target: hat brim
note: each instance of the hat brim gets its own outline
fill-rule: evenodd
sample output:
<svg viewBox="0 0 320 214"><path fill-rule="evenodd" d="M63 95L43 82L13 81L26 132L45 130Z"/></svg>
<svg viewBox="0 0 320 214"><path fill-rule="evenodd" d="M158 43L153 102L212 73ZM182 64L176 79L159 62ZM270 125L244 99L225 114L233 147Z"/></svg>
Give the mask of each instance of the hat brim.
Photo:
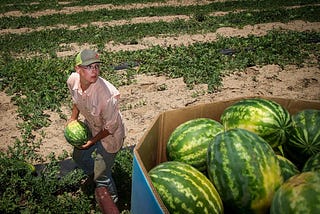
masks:
<svg viewBox="0 0 320 214"><path fill-rule="evenodd" d="M88 60L81 63L80 65L86 66L94 63L101 63L103 62L98 59L91 59L93 60Z"/></svg>

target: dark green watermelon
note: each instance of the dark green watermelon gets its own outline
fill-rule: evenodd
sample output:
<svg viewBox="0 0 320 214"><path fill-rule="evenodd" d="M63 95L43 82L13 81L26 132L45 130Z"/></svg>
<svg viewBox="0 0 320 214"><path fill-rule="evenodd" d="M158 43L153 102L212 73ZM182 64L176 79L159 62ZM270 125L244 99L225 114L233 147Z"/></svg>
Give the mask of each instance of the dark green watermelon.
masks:
<svg viewBox="0 0 320 214"><path fill-rule="evenodd" d="M316 153L318 154L315 154L308 159L304 165L302 169L302 172L313 171L320 170L320 153Z"/></svg>
<svg viewBox="0 0 320 214"><path fill-rule="evenodd" d="M315 154L320 153L320 130L319 126L320 122L320 110L311 109L307 109L299 112L293 115L292 118L293 124L290 130L290 136L288 140L283 147L285 154L291 161L297 165L300 170L305 163L311 156Z"/></svg>
<svg viewBox="0 0 320 214"><path fill-rule="evenodd" d="M281 155L277 155L281 169L282 175L283 175L284 181L288 180L289 178L295 175L300 173L300 172L296 165L290 161L290 160L285 157Z"/></svg>

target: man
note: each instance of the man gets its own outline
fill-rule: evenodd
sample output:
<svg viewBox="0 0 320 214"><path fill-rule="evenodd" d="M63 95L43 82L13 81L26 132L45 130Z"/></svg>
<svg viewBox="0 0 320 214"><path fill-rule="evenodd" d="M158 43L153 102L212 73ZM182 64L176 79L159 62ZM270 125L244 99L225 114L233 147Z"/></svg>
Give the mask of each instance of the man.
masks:
<svg viewBox="0 0 320 214"><path fill-rule="evenodd" d="M78 119L80 113L84 116L85 122L89 127L92 133L92 138L79 148L74 148L73 153L73 158L76 164L88 175L94 175L94 180L97 187L104 186L107 188L115 203L118 199L116 187L111 174L115 156L122 146L125 136L125 130L121 114L118 107L118 103L120 95L119 91L108 81L99 76L100 72L100 66L101 62L98 53L92 50L86 49L78 53L76 57L75 72L70 75L67 81L67 84L71 94L73 102L72 114L68 122Z"/></svg>

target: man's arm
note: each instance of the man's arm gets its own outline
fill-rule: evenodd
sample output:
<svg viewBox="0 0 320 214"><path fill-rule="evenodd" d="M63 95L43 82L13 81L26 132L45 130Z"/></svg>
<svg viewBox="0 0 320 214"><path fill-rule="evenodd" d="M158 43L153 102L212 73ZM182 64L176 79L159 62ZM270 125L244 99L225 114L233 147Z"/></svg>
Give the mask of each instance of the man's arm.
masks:
<svg viewBox="0 0 320 214"><path fill-rule="evenodd" d="M77 104L73 104L71 116L69 120L68 119L67 124L70 123L70 122L78 119L80 111L79 110L76 105Z"/></svg>
<svg viewBox="0 0 320 214"><path fill-rule="evenodd" d="M87 149L93 145L97 142L111 134L109 132L107 129L103 129L99 132L98 133L98 134L94 136L89 140L88 139L87 143L81 146L80 149Z"/></svg>

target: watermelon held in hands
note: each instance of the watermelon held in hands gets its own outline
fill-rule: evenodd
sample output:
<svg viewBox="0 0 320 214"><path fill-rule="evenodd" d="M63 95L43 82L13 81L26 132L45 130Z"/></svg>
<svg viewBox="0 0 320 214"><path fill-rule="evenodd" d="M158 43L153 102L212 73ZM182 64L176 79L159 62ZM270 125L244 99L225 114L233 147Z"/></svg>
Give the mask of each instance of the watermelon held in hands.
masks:
<svg viewBox="0 0 320 214"><path fill-rule="evenodd" d="M227 130L234 128L241 128L253 132L257 134L264 139L274 148L278 148L287 141L288 129L291 127L292 123L290 114L287 109L286 109L276 102L274 101L261 98L250 98L248 99L244 99L237 102L226 108L223 112L220 119L223 126ZM282 149L280 148L280 149L282 153Z"/></svg>
<svg viewBox="0 0 320 214"><path fill-rule="evenodd" d="M281 186L276 192L272 201L270 212L270 214L286 214L288 213L293 214L308 213L313 214L320 213L320 171L311 171L307 172L303 172L290 178L284 183Z"/></svg>
<svg viewBox="0 0 320 214"><path fill-rule="evenodd" d="M76 147L79 147L86 143L91 137L91 133L88 127L84 122L76 120L73 120L75 121L71 121L65 128L64 133L65 138L67 141L67 142Z"/></svg>
<svg viewBox="0 0 320 214"><path fill-rule="evenodd" d="M223 213L223 205L221 199L214 186L206 176L190 165L182 162L174 161L168 161L160 164L151 169L149 173L152 183L169 212L173 214L176 213L188 213L203 214L201 213L214 214Z"/></svg>
<svg viewBox="0 0 320 214"><path fill-rule="evenodd" d="M278 158L269 144L265 140L254 133L244 129L234 128L218 134L208 147L208 176L216 188L223 202L226 213L266 213L270 207L273 196L275 192L283 182L283 178Z"/></svg>
<svg viewBox="0 0 320 214"><path fill-rule="evenodd" d="M302 168L305 163L311 156L315 154L320 153L320 110L310 109L307 109L300 111L292 116L293 125L290 130L290 136L287 143L284 144L283 148L286 155L291 160L299 167L297 168Z"/></svg>
<svg viewBox="0 0 320 214"><path fill-rule="evenodd" d="M178 161L183 162L189 164L197 169L202 172L206 170L206 161L207 149L210 141L212 141L216 135L224 130L222 124L212 119L206 118L197 118L185 122L179 125L171 134L167 143L166 148L168 160L174 161Z"/></svg>

